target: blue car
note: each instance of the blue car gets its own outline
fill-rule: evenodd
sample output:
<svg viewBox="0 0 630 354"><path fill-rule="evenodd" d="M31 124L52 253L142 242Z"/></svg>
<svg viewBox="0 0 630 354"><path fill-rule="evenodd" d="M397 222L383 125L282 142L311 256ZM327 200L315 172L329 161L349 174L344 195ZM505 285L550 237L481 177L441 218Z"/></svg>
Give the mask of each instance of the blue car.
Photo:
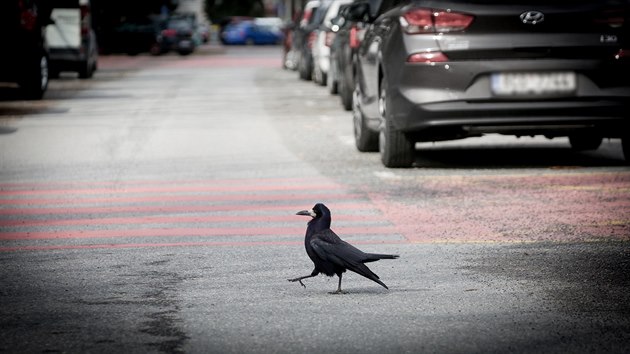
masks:
<svg viewBox="0 0 630 354"><path fill-rule="evenodd" d="M262 24L258 24L253 21L244 21L226 26L222 34L222 40L224 44L245 44L249 45L254 44L277 44L281 43L283 36L282 31L274 26L270 26Z"/></svg>

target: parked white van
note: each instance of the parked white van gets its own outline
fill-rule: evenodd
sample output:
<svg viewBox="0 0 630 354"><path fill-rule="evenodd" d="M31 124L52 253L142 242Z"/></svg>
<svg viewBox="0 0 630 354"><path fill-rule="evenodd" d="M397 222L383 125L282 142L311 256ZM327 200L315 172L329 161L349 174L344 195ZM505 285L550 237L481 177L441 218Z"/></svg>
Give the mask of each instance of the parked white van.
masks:
<svg viewBox="0 0 630 354"><path fill-rule="evenodd" d="M97 68L98 50L96 36L92 28L90 0L57 0L51 14L51 23L46 30L46 37L49 49L50 69L50 77L57 77L61 71L73 71L78 73L80 78L90 78Z"/></svg>

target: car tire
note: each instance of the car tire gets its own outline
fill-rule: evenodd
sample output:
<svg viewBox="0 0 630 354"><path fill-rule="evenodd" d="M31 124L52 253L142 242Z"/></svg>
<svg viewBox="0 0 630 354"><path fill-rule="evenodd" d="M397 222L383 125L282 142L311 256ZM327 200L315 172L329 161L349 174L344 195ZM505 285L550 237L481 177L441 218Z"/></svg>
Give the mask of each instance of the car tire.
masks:
<svg viewBox="0 0 630 354"><path fill-rule="evenodd" d="M29 60L29 71L21 80L18 84L19 84L23 94L26 99L41 99L46 91L49 83L49 61L47 56L44 52L30 59Z"/></svg>
<svg viewBox="0 0 630 354"><path fill-rule="evenodd" d="M307 62L307 60L302 54L302 56L298 64L298 70L300 79L307 81L313 80L312 79L312 73Z"/></svg>
<svg viewBox="0 0 630 354"><path fill-rule="evenodd" d="M326 86L328 90L331 95L334 95L338 93L338 73L334 65L332 60L329 60L329 68Z"/></svg>
<svg viewBox="0 0 630 354"><path fill-rule="evenodd" d="M367 126L364 116L359 106L359 99L355 97L353 107L352 105L353 115L353 120L355 144L357 149L362 152L378 152L378 132L370 130ZM358 89L354 91L354 95L359 95Z"/></svg>
<svg viewBox="0 0 630 354"><path fill-rule="evenodd" d="M87 79L92 77L94 72L93 68L95 67L87 60L78 64L78 70L79 78L83 79Z"/></svg>
<svg viewBox="0 0 630 354"><path fill-rule="evenodd" d="M411 167L414 161L415 149L415 144L401 131L396 129L392 121L387 108L389 104L388 91L388 85L387 81L384 77L381 81L381 88L379 98L379 112L381 116L381 128L379 134L379 151L381 156L381 160L384 166L390 168L406 168Z"/></svg>
<svg viewBox="0 0 630 354"><path fill-rule="evenodd" d="M328 90L331 95L335 95L338 94L338 83L337 81L332 79L333 78L328 78L327 85Z"/></svg>
<svg viewBox="0 0 630 354"><path fill-rule="evenodd" d="M346 83L344 78L342 77L338 82L339 87L338 88L339 93L341 101L343 108L347 111L349 111L353 109L353 93L350 89L350 88Z"/></svg>
<svg viewBox="0 0 630 354"><path fill-rule="evenodd" d="M569 136L569 141L572 149L578 151L583 151L594 150L598 149L602 142L603 138L596 135L578 134Z"/></svg>
<svg viewBox="0 0 630 354"><path fill-rule="evenodd" d="M322 72L320 68L320 83L319 81L320 86L327 86L328 79L327 74Z"/></svg>

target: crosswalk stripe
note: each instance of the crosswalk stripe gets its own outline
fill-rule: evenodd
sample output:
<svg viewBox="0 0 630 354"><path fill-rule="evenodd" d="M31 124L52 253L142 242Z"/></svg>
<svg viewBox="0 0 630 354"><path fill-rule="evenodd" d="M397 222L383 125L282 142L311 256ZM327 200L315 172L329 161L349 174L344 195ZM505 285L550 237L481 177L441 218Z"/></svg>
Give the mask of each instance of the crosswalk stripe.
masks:
<svg viewBox="0 0 630 354"><path fill-rule="evenodd" d="M112 225L147 224L197 224L220 223L247 223L264 222L268 223L281 222L286 223L299 221L299 218L292 214L286 215L231 215L219 216L215 215L193 216L149 216L127 217L103 218L86 218L64 219L44 219L26 220L22 219L10 220L0 220L0 226L5 227L30 227L53 226L69 226ZM374 218L374 214L362 215L349 215L341 214L335 216L335 222L348 221L352 222L361 221L366 222L370 221Z"/></svg>
<svg viewBox="0 0 630 354"><path fill-rule="evenodd" d="M281 236L294 235L303 235L305 227L258 227L254 228L240 227L234 227L232 228L166 228L131 229L121 230L98 230L58 231L8 232L0 234L0 240L14 240L55 239L65 239L78 238L82 239L97 238L115 238L138 237L158 237L171 236L175 237L188 236L242 236L265 235ZM375 234L396 232L394 228L389 226L385 227L379 226L373 227L342 227L334 229L341 234Z"/></svg>
<svg viewBox="0 0 630 354"><path fill-rule="evenodd" d="M294 215L297 211L310 208L317 202L325 202L333 211L333 229L343 237L357 243L404 242L405 238L371 201L366 193L349 189L341 184L325 178L268 178L235 180L227 179L170 182L166 181L91 182L87 183L68 182L24 183L0 184L0 252L47 250L145 247L242 245L247 246L276 245L302 245L307 218Z"/></svg>

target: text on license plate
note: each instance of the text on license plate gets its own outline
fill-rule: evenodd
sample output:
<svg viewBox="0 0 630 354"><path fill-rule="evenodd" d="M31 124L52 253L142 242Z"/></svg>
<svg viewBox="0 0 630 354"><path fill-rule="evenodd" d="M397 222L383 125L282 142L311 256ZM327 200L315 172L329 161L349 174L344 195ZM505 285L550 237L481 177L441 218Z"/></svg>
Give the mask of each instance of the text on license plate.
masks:
<svg viewBox="0 0 630 354"><path fill-rule="evenodd" d="M573 93L576 89L577 85L576 73L572 72L559 72L531 73L523 72L521 73L496 73L491 76L491 88L493 93L498 95L517 96L565 94Z"/></svg>

